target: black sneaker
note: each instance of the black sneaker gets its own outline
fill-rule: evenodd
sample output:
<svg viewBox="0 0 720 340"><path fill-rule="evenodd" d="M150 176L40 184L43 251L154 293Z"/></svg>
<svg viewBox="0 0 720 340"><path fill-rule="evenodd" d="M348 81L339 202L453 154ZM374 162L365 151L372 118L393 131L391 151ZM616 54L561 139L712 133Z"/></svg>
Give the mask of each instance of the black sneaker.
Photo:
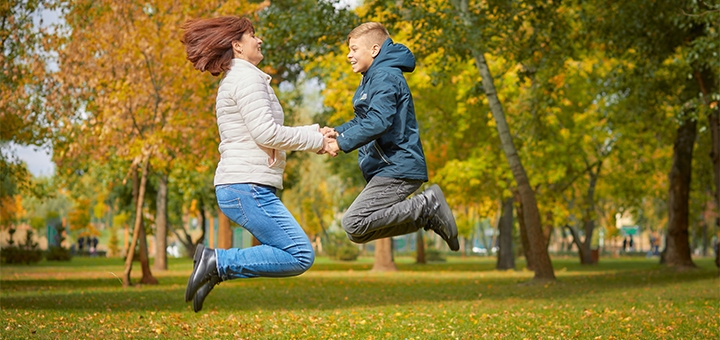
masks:
<svg viewBox="0 0 720 340"><path fill-rule="evenodd" d="M428 207L428 216L429 220L424 230L431 229L445 240L452 251L459 251L459 243L457 239L458 231L454 217L441 189L437 184L432 184L424 193L427 199Z"/></svg>

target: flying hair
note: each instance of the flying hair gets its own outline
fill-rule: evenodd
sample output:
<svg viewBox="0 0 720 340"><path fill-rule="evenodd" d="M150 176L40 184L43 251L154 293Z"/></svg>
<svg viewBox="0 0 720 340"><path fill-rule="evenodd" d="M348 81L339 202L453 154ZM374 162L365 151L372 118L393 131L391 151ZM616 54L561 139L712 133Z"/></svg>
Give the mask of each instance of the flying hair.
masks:
<svg viewBox="0 0 720 340"><path fill-rule="evenodd" d="M222 17L199 19L192 19L185 22L181 27L184 31L181 41L185 46L187 59L193 64L194 68L202 72L208 71L214 76L218 76L230 69L230 63L234 56L232 45L233 41L241 40L243 35L248 32L255 32L253 25L248 19L234 16L224 16Z"/></svg>

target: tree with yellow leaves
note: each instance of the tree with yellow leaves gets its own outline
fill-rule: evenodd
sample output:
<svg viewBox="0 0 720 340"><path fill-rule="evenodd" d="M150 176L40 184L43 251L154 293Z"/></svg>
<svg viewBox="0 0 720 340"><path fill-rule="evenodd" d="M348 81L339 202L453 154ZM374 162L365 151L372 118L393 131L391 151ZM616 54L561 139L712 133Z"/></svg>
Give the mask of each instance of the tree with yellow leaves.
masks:
<svg viewBox="0 0 720 340"><path fill-rule="evenodd" d="M133 238L129 249L134 249L136 240L144 241L143 215L146 199L145 194L150 175L157 174L163 189L172 168L189 166L215 154L216 132L211 98L214 94L213 81L193 71L185 61L181 43L179 25L190 17L217 14L226 12L252 13L263 5L240 2L205 2L201 5L189 1L127 2L101 1L65 2L67 10L64 16L68 33L58 41L59 71L54 75L58 88L56 102L49 103L62 118L57 123L59 134L55 144L57 166L66 175L104 161L110 155L124 161L128 180L133 178L135 198L135 218ZM146 250L141 247L143 274L142 282L155 282L147 264ZM159 253L165 254L164 239L167 232L166 225L161 218L156 235L162 248ZM127 258L124 285L130 285L129 277L134 251L129 251Z"/></svg>

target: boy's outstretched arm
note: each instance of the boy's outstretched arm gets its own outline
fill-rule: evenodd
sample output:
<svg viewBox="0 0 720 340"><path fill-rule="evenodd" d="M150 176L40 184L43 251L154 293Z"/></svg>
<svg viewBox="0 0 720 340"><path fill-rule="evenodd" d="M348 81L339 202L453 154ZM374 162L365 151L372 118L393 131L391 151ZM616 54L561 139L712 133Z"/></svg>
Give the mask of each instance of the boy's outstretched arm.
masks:
<svg viewBox="0 0 720 340"><path fill-rule="evenodd" d="M337 138L340 149L347 153L352 151L378 138L388 131L395 119L397 111L397 105L395 89L393 87L378 91L372 91L368 96L371 100L362 119L354 118L355 123L349 126L344 124L335 129L339 134Z"/></svg>
<svg viewBox="0 0 720 340"><path fill-rule="evenodd" d="M335 128L338 133L338 144L341 150L348 153L379 138L389 130L397 118L400 102L412 100L406 88L402 74L394 74L390 72L375 72L355 94L357 98L353 98L353 104L355 112L354 119Z"/></svg>

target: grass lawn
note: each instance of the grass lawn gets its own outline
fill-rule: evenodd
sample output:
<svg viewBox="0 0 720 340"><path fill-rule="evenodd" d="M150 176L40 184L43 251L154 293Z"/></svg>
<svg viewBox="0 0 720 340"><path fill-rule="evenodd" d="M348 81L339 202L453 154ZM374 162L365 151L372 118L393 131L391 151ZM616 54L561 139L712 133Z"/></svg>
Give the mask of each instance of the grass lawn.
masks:
<svg viewBox="0 0 720 340"><path fill-rule="evenodd" d="M698 269L680 272L660 266L656 258L602 258L597 266L579 266L576 259L553 259L557 282L546 284L531 283L533 273L525 270L506 272L494 271L494 258L450 258L445 264L414 265L411 258L397 258L399 273L371 273L372 258L345 264L318 257L313 269L295 278L237 280L220 283L208 297L201 312L196 314L183 300L186 281L192 267L191 259L170 259L169 271L154 273L161 285L122 288L120 278L124 263L119 259L95 258L75 258L69 263L42 262L31 266L1 266L0 271L0 339L110 339L189 338L212 339L624 339L720 339L720 283L712 259L695 259ZM133 268L133 277L139 278L140 268Z"/></svg>

